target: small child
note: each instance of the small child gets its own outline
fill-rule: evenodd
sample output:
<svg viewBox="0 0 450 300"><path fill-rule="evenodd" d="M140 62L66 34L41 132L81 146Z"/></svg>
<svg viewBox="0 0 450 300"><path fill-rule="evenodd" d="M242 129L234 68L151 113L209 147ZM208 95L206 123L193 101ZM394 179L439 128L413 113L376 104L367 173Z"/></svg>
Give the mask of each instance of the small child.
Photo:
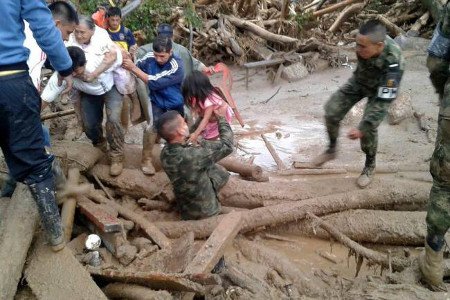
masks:
<svg viewBox="0 0 450 300"><path fill-rule="evenodd" d="M198 118L195 124L199 124L198 125L194 132L189 136L189 141L193 143L197 143L197 139L201 134L204 140L214 140L219 137L219 133L217 120L214 114L215 110L226 107L226 113L225 117L228 123L231 123L233 113L231 108L228 104L219 94L205 74L195 70L185 78L182 87L182 92L186 104L196 116Z"/></svg>
<svg viewBox="0 0 450 300"><path fill-rule="evenodd" d="M113 41L123 49L128 52L129 52L133 55L137 49L137 45L133 34L130 29L126 27L121 24L122 19L121 16L121 9L117 7L111 7L108 9L107 16L108 27L107 30L109 35L112 41Z"/></svg>

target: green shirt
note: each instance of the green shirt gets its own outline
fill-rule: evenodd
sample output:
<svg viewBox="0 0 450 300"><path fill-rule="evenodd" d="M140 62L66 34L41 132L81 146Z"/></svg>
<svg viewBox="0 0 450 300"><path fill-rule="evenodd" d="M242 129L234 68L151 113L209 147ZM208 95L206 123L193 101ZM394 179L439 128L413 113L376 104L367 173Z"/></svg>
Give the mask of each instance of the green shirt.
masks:
<svg viewBox="0 0 450 300"><path fill-rule="evenodd" d="M208 145L195 146L180 144L167 144L163 149L161 155L161 163L171 182L173 187L178 209L183 219L200 219L218 214L220 210L220 205L218 201L218 192L226 183L229 177L229 173L215 163L233 152L233 133L229 124L222 116L219 120L219 125L220 141L214 142L206 142Z"/></svg>

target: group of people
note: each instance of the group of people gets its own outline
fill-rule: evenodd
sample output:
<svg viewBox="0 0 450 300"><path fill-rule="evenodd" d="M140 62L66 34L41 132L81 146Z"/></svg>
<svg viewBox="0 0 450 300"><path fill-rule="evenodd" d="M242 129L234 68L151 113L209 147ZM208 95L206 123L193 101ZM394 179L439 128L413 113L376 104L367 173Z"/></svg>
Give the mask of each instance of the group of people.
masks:
<svg viewBox="0 0 450 300"><path fill-rule="evenodd" d="M28 185L37 204L43 225L53 250L58 251L64 247L60 217L55 198L55 181L61 172L55 172L54 156L48 152L49 138L40 121L41 99L45 102L54 101L61 93L72 91L79 104L79 112L85 133L95 146L108 153L111 161L110 175L117 176L122 172L124 133L120 118L124 95L137 93L140 86L146 89L149 116L143 142L142 171L149 175L154 174L151 151L157 139L162 138L166 143L161 154L161 163L173 186L178 209L183 219L199 219L216 215L220 212L219 192L228 181L229 173L215 163L233 151L233 133L230 126L232 111L205 74L214 71L192 57L186 48L173 42L173 28L168 24L161 24L154 42L138 48L130 30L122 25L120 9L113 7L108 9L105 21L99 24L90 16L78 16L73 6L63 1L57 1L47 7L43 1L5 0L0 2L0 9L3 13L0 23L0 144L12 178ZM371 20L362 25L356 37L357 68L348 82L332 95L325 106L325 118L329 141L328 149L313 160L317 167L336 157L340 122L353 105L367 96L368 100L361 123L347 134L350 139L359 139L366 158L365 166L356 183L363 189L372 182L375 170L378 137L377 129L397 95L404 68L404 60L400 48L386 33L386 29L379 21ZM433 290L443 290L443 256L444 236L450 225L450 129L449 90L448 85L450 57L450 4L448 4L430 46L427 64L431 74L430 78L439 95L440 107L436 145L431 162L433 181L426 222L428 229L424 251L418 260L423 279ZM32 74L47 57L55 72L40 96L39 91L39 77ZM40 63L26 65L29 57L40 57L27 48L34 41L41 50ZM104 109L106 113L106 139L102 127ZM25 33L29 29L33 34L34 40L30 42ZM191 114L196 117L193 123L186 117Z"/></svg>

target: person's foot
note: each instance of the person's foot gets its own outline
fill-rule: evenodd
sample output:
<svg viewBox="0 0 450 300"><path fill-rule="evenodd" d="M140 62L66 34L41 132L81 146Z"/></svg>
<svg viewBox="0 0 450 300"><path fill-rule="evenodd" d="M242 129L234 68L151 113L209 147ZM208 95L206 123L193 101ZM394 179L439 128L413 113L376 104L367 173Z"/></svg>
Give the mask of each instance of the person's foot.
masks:
<svg viewBox="0 0 450 300"><path fill-rule="evenodd" d="M313 159L312 164L317 167L319 167L325 163L329 161L334 160L337 156L336 149L334 148L328 148L327 150L315 158Z"/></svg>
<svg viewBox="0 0 450 300"><path fill-rule="evenodd" d="M105 141L102 142L94 145L94 147L99 149L100 150L104 153L107 153L108 151L107 142Z"/></svg>
<svg viewBox="0 0 450 300"><path fill-rule="evenodd" d="M151 160L151 159L149 160L144 160L141 164L141 168L142 172L146 175L154 175L155 173L156 172Z"/></svg>
<svg viewBox="0 0 450 300"><path fill-rule="evenodd" d="M110 175L113 176L117 176L121 174L123 170L123 163L120 161L113 161L112 163L111 161L110 171Z"/></svg>
<svg viewBox="0 0 450 300"><path fill-rule="evenodd" d="M366 160L364 169L360 175L357 180L357 185L362 189L367 187L372 181L374 176L375 170L375 157L373 156L366 156Z"/></svg>
<svg viewBox="0 0 450 300"><path fill-rule="evenodd" d="M58 252L65 248L65 244L66 245L64 241L62 239L60 242L56 244L52 244L51 247L52 251L54 252Z"/></svg>
<svg viewBox="0 0 450 300"><path fill-rule="evenodd" d="M429 289L433 291L439 292L443 292L448 291L443 281L443 248L439 251L434 251L428 244L425 240L425 248L423 252L419 256L419 266L421 273L421 281L426 284Z"/></svg>

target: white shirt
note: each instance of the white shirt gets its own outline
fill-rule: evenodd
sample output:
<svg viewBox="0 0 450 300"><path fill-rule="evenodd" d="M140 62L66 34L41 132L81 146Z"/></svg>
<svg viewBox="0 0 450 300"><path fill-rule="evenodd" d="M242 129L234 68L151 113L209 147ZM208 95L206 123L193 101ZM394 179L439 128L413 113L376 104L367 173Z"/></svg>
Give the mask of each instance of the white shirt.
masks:
<svg viewBox="0 0 450 300"><path fill-rule="evenodd" d="M99 67L103 60L106 53L110 51L110 49L116 49L117 57L113 65L107 70L101 74L100 74L98 78L92 82L85 82L77 78L74 78L73 86L75 89L91 95L102 95L111 90L114 84L113 71L122 65L122 55L110 38L106 30L96 26L95 31L88 46L77 43L72 33L66 46L76 46L82 49L86 56L86 72L92 72ZM53 74L48 83L41 96L42 100L48 102L53 102L64 89L66 85L58 86L57 74Z"/></svg>
<svg viewBox="0 0 450 300"><path fill-rule="evenodd" d="M25 29L24 27L25 38L24 43L24 47L28 48L30 51L27 63L29 70L29 74L35 87L39 92L40 88L41 78L41 74L42 68L46 60L46 55L39 46L34 38L28 22L24 21Z"/></svg>

